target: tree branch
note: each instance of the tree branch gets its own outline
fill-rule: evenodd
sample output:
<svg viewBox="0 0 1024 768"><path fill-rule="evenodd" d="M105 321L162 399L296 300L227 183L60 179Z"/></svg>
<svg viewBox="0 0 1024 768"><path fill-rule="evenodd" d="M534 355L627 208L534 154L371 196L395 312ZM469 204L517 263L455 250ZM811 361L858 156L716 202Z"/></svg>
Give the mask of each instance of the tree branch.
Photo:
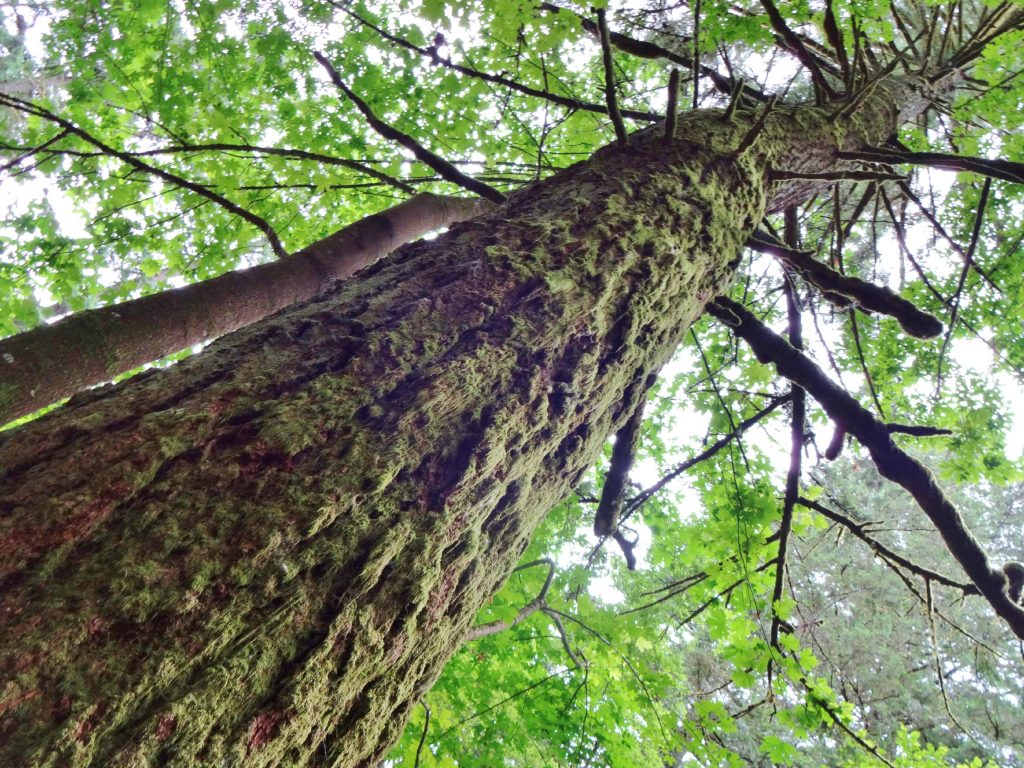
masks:
<svg viewBox="0 0 1024 768"><path fill-rule="evenodd" d="M136 169L194 193L211 201L253 225L263 232L276 256L283 259L287 254L275 230L265 219L247 210L203 185L196 183L156 166L143 162L133 155L114 148L73 123L38 105L0 92L0 103L16 110L42 118L62 127L66 132L77 136L98 149L104 154L115 158Z"/></svg>
<svg viewBox="0 0 1024 768"><path fill-rule="evenodd" d="M980 595L980 591L975 584L958 581L913 562L890 548L870 535L867 529L869 524L859 522L806 497L799 497L797 500L800 505L812 510L841 525L864 543L879 556L896 564L919 577L956 589L967 595Z"/></svg>
<svg viewBox="0 0 1024 768"><path fill-rule="evenodd" d="M617 142L621 147L629 141L625 126L618 108L617 101L613 59L605 9L600 7L596 12L603 63L605 85L604 89L608 114L614 128Z"/></svg>
<svg viewBox="0 0 1024 768"><path fill-rule="evenodd" d="M602 114L609 114L605 106L584 101L524 85L512 79L488 73L455 63L448 59L440 57L435 49L420 47L405 39L389 33L336 1L331 4L393 44L415 52L429 59L433 64L442 66L458 73L498 85L520 93L573 109ZM661 120L661 116L656 113L632 110L623 110L621 114L625 117L635 120L653 122ZM612 43L616 38L616 34L612 33Z"/></svg>
<svg viewBox="0 0 1024 768"><path fill-rule="evenodd" d="M355 105L364 116L369 124L382 136L411 150L416 158L439 174L446 180L458 185L488 200L500 204L506 200L505 195L492 187L459 171L454 165L427 149L412 137L387 124L378 118L371 108L344 83L337 71L321 52L316 51L313 56L326 70L334 83Z"/></svg>
<svg viewBox="0 0 1024 768"><path fill-rule="evenodd" d="M836 156L841 159L890 164L910 164L947 170L971 172L997 179L1017 183L1024 183L1024 163L1001 159L989 159L933 152L916 152L887 148L869 147L858 151L838 151Z"/></svg>
<svg viewBox="0 0 1024 768"><path fill-rule="evenodd" d="M944 494L929 471L894 443L885 425L847 393L828 379L818 366L755 318L747 309L728 298L722 297L708 304L707 311L730 327L749 344L760 361L773 363L781 375L801 385L820 403L832 419L839 422L867 448L882 476L894 481L910 492L941 535L947 548L982 594L1018 637L1024 638L1024 609L1010 600L1007 594L1007 579L1002 571L993 567L984 551L955 507Z"/></svg>
<svg viewBox="0 0 1024 768"><path fill-rule="evenodd" d="M855 277L841 274L813 258L809 252L788 247L765 230L757 230L747 242L747 246L757 251L776 256L808 282L824 292L827 299L830 294L836 294L851 301L860 308L888 315L897 320L905 332L913 337L925 339L935 337L943 331L943 325L935 316L920 309L888 288L871 283Z"/></svg>

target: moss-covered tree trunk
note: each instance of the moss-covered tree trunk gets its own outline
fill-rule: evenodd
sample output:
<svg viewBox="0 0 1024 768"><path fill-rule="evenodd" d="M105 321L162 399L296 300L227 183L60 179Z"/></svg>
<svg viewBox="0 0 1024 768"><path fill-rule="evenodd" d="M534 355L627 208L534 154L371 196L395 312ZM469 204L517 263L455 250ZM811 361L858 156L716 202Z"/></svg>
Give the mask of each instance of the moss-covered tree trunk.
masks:
<svg viewBox="0 0 1024 768"><path fill-rule="evenodd" d="M778 107L751 147L737 153L758 115L742 112L729 123L717 112L690 112L670 143L651 131L521 192L495 212L456 226L446 237L405 247L336 291L239 332L184 363L83 398L6 436L0 447L0 764L15 766L187 766L370 765L396 739L416 702L460 644L482 603L503 583L545 512L570 490L642 394L642 382L662 365L706 301L726 288L742 244L773 201L793 200L802 190L770 187L768 165L818 170L832 166L833 148L883 140L892 131L913 89L899 81L876 90L849 119L833 124L834 109Z"/></svg>

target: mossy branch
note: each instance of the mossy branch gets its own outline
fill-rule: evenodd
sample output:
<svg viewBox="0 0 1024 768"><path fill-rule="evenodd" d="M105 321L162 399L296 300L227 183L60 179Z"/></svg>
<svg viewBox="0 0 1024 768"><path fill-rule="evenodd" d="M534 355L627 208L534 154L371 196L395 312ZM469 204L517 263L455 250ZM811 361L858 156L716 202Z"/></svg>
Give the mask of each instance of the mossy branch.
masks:
<svg viewBox="0 0 1024 768"><path fill-rule="evenodd" d="M821 404L831 418L840 423L867 448L881 475L899 484L911 494L939 532L947 548L998 615L1003 618L1018 637L1024 638L1024 608L1011 601L1006 592L1007 580L1002 571L993 567L980 543L975 538L960 513L942 491L931 472L895 444L886 426L847 392L831 381L815 363L762 323L743 306L725 297L721 297L707 305L707 311L725 324L746 341L761 362L774 364L780 375L800 385Z"/></svg>
<svg viewBox="0 0 1024 768"><path fill-rule="evenodd" d="M877 285L852 276L844 275L813 258L809 252L790 248L764 230L757 230L746 243L754 250L776 256L808 282L824 292L827 298L833 295L838 295L851 301L861 309L886 314L896 319L907 334L922 339L932 338L942 333L943 325L935 316L922 310L887 287Z"/></svg>

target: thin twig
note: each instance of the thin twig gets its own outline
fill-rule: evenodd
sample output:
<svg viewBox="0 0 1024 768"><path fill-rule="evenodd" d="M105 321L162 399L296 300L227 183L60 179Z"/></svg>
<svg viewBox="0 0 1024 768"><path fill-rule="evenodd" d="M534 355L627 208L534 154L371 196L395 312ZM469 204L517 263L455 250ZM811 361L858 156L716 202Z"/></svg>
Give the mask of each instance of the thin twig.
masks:
<svg viewBox="0 0 1024 768"><path fill-rule="evenodd" d="M940 392L942 383L942 367L944 358L948 348L957 319L961 298L967 275L974 261L974 255L980 235L981 228L988 200L991 183L991 178L986 178L982 190L973 225L970 242L964 258L964 263L959 276L957 286L952 297L950 319L947 331L938 357L936 375L936 396Z"/></svg>

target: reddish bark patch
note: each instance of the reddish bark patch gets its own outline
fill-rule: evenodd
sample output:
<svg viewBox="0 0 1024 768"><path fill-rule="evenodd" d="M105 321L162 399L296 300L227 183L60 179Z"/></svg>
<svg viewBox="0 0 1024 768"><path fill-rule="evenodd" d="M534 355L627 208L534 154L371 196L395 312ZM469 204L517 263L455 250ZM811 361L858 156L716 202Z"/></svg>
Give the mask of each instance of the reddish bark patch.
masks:
<svg viewBox="0 0 1024 768"><path fill-rule="evenodd" d="M160 719L156 727L155 734L155 738L158 743L161 743L168 739L176 731L177 720L176 716L171 713L166 713Z"/></svg>
<svg viewBox="0 0 1024 768"><path fill-rule="evenodd" d="M258 749L271 741L274 737L277 725L283 719L284 713L279 710L270 710L257 715L250 724L248 738L248 745L250 749Z"/></svg>
<svg viewBox="0 0 1024 768"><path fill-rule="evenodd" d="M108 707L107 702L101 702L94 706L92 710L84 719L79 722L74 731L73 738L80 742L84 742L105 713Z"/></svg>

